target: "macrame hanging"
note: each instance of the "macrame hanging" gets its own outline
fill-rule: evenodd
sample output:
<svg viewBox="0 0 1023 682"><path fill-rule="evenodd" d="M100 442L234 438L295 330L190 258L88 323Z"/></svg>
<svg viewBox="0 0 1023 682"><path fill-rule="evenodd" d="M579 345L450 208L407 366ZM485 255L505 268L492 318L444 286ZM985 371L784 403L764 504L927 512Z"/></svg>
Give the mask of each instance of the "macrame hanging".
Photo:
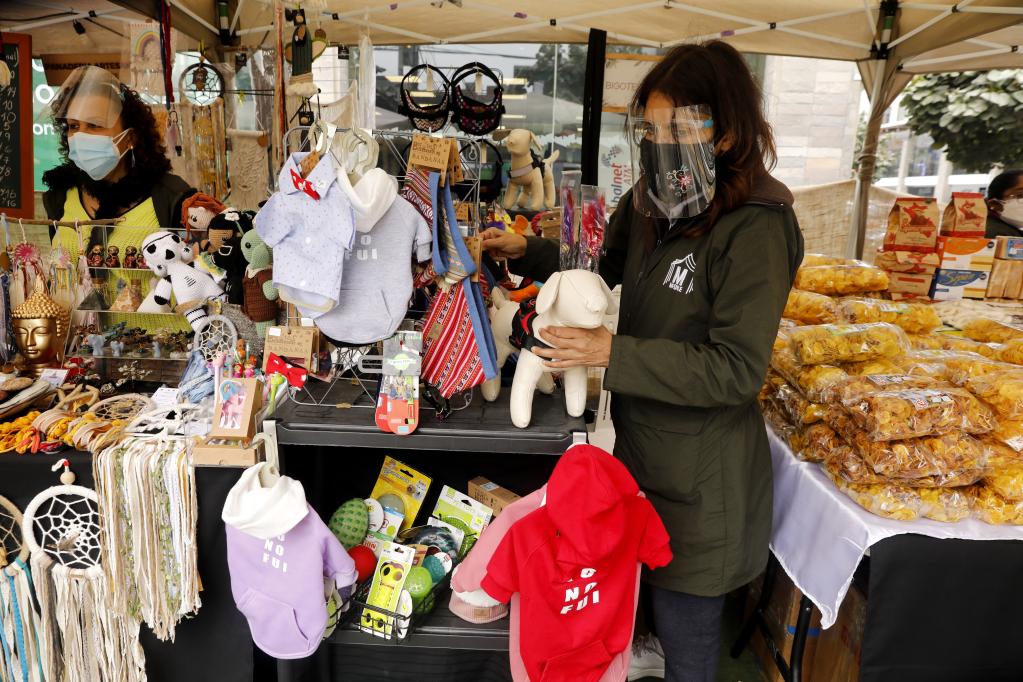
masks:
<svg viewBox="0 0 1023 682"><path fill-rule="evenodd" d="M40 619L33 600L33 586L27 563L29 550L22 540L22 513L8 500L0 495L0 680L7 682L44 682L40 633Z"/></svg>
<svg viewBox="0 0 1023 682"><path fill-rule="evenodd" d="M48 285L47 273L44 267L40 249L29 241L20 218L19 225L22 241L13 247L13 277L10 292L11 305L16 308L30 295L37 278L41 278L44 285Z"/></svg>
<svg viewBox="0 0 1023 682"><path fill-rule="evenodd" d="M191 440L187 438L133 435L107 448L94 457L94 480L99 502L102 528L101 548L109 595L108 605L116 614L145 621L159 640L174 640L176 623L184 616L197 612L200 606L196 540L197 507L194 474L190 460Z"/></svg>
<svg viewBox="0 0 1023 682"><path fill-rule="evenodd" d="M231 148L228 165L230 184L230 194L228 198L231 206L243 210L258 210L260 202L268 197L268 187L272 184L268 169L268 135L261 131L252 131L229 129L228 134L230 138Z"/></svg>
<svg viewBox="0 0 1023 682"><path fill-rule="evenodd" d="M31 575L40 609L42 667L45 680L68 682L142 682L146 680L144 653L140 644L138 621L118 615L107 607L107 581L101 561L100 536L97 496L93 490L74 485L74 476L68 469L68 460L61 460L54 469L63 466L62 485L50 487L37 495L24 512L23 537L30 550Z"/></svg>

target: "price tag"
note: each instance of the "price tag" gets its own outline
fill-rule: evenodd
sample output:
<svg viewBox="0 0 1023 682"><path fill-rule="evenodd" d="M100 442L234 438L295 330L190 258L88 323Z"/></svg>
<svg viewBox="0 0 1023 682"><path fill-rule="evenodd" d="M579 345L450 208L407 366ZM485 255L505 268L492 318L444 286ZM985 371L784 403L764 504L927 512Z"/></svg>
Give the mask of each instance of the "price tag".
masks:
<svg viewBox="0 0 1023 682"><path fill-rule="evenodd" d="M471 277L471 282L478 282L480 270L482 266L481 260L482 256L482 238L478 236L470 236L465 238L466 247L476 266L476 270Z"/></svg>
<svg viewBox="0 0 1023 682"><path fill-rule="evenodd" d="M69 371L68 369L52 368L47 368L42 371L39 378L49 383L55 388L60 388L64 383L66 377Z"/></svg>
<svg viewBox="0 0 1023 682"><path fill-rule="evenodd" d="M288 327L270 327L267 331L264 347L263 359L263 370L265 371L269 354L273 353L281 357L304 362L304 367L309 368L312 358L318 347L318 329L314 327L286 326Z"/></svg>
<svg viewBox="0 0 1023 682"><path fill-rule="evenodd" d="M414 135L408 162L408 168L416 167L443 172L447 169L450 152L450 145L451 141L445 138L436 138L424 135Z"/></svg>
<svg viewBox="0 0 1023 682"><path fill-rule="evenodd" d="M461 224L467 224L472 222L474 213L472 204L465 202L460 202L455 205L457 222Z"/></svg>
<svg viewBox="0 0 1023 682"><path fill-rule="evenodd" d="M464 178L458 143L455 139L450 139L450 149L447 167L448 181L452 183L457 183L462 182Z"/></svg>
<svg viewBox="0 0 1023 682"><path fill-rule="evenodd" d="M158 408L172 408L178 403L177 394L177 389L165 386L161 386L152 394L151 398Z"/></svg>

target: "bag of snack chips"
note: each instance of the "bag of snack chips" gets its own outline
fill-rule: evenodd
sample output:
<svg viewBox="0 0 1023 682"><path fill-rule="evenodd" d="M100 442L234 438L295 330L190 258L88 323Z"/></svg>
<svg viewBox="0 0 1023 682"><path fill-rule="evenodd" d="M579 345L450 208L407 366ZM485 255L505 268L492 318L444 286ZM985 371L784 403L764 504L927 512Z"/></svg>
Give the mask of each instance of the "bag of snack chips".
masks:
<svg viewBox="0 0 1023 682"><path fill-rule="evenodd" d="M967 389L993 407L1002 418L1013 420L1023 419L1023 370L1015 367L1010 371L992 372L971 378L965 384Z"/></svg>
<svg viewBox="0 0 1023 682"><path fill-rule="evenodd" d="M1023 465L996 467L984 477L984 484L996 492L1007 501L1014 502L1023 501Z"/></svg>
<svg viewBox="0 0 1023 682"><path fill-rule="evenodd" d="M917 334L928 333L941 326L942 322L930 305L921 303L898 302L874 299L856 298L848 298L840 301L838 306L846 321L859 324L863 323L884 322L895 324L907 332Z"/></svg>
<svg viewBox="0 0 1023 682"><path fill-rule="evenodd" d="M922 350L926 349L933 350L939 350L943 348L942 341L939 334L906 334L911 347L916 350Z"/></svg>
<svg viewBox="0 0 1023 682"><path fill-rule="evenodd" d="M999 419L995 428L990 434L990 439L999 445L1010 448L1013 452L1018 453L1023 452L1023 420L1017 420ZM1023 459L1023 454L1018 456Z"/></svg>
<svg viewBox="0 0 1023 682"><path fill-rule="evenodd" d="M1000 359L1002 345L997 343L987 343L975 341L971 339L952 334L938 334L942 349L946 350L970 352L978 354L989 359Z"/></svg>
<svg viewBox="0 0 1023 682"><path fill-rule="evenodd" d="M831 296L857 294L867 292L878 292L888 290L889 280L887 273L880 269L864 264L853 264L849 265L828 265L803 267L798 270L793 288Z"/></svg>
<svg viewBox="0 0 1023 682"><path fill-rule="evenodd" d="M871 360L880 357L894 357L903 354L909 347L903 331L894 325L884 323L849 325L828 324L799 327L790 331L790 341L797 360L804 365L825 364Z"/></svg>
<svg viewBox="0 0 1023 682"><path fill-rule="evenodd" d="M951 200L946 206L942 216L940 231L942 235L961 237L984 237L986 230L987 207L983 194L971 192L953 192Z"/></svg>
<svg viewBox="0 0 1023 682"><path fill-rule="evenodd" d="M868 511L876 515L897 520L909 521L918 518L922 507L922 503L919 493L916 489L889 483L883 483L868 485L849 483L841 479L832 477L836 487L855 502Z"/></svg>
<svg viewBox="0 0 1023 682"><path fill-rule="evenodd" d="M884 478L878 475L868 466L854 448L844 443L840 443L825 454L824 460L824 467L827 473L833 478L838 478L848 483L861 484L870 484L886 482Z"/></svg>
<svg viewBox="0 0 1023 682"><path fill-rule="evenodd" d="M838 307L834 299L824 295L792 288L789 293L783 317L798 321L803 324L814 324L835 323L841 319Z"/></svg>
<svg viewBox="0 0 1023 682"><path fill-rule="evenodd" d="M815 253L805 253L800 267L809 267L831 265L847 265L864 264L860 261L837 257L827 256L823 254Z"/></svg>
<svg viewBox="0 0 1023 682"><path fill-rule="evenodd" d="M1010 502L986 485L978 485L969 487L967 492L971 499L971 505L974 517L993 525L1007 524L1012 525L1023 525L1023 501L1017 502Z"/></svg>
<svg viewBox="0 0 1023 682"><path fill-rule="evenodd" d="M813 424L822 420L826 407L820 404L810 402L798 391L786 382L777 388L774 398L782 407L788 417L790 422L797 426Z"/></svg>
<svg viewBox="0 0 1023 682"><path fill-rule="evenodd" d="M848 378L848 374L841 369L832 365L819 365L803 366L797 361L790 345L775 351L772 356L770 366L790 384L798 390L811 402L823 402L823 394L827 389Z"/></svg>
<svg viewBox="0 0 1023 682"><path fill-rule="evenodd" d="M840 403L846 400L854 399L866 394L889 390L896 390L916 388L927 388L936 386L938 382L927 376L914 376L903 374L869 374L861 376L851 376L846 380L826 390L823 395L826 403Z"/></svg>
<svg viewBox="0 0 1023 682"><path fill-rule="evenodd" d="M897 374L901 373L901 367L893 359L882 357L864 361L841 363L840 367L852 376L861 376L883 374Z"/></svg>
<svg viewBox="0 0 1023 682"><path fill-rule="evenodd" d="M965 488L934 488L918 490L921 501L921 516L940 522L956 522L969 517L971 513L970 496Z"/></svg>
<svg viewBox="0 0 1023 682"><path fill-rule="evenodd" d="M1023 339L1015 339L1007 342L1001 347L998 358L1004 362L1019 365L1023 365Z"/></svg>
<svg viewBox="0 0 1023 682"><path fill-rule="evenodd" d="M861 395L841 403L853 420L871 441L890 441L946 433L961 428L963 421L963 415L958 403L943 389L904 389Z"/></svg>
<svg viewBox="0 0 1023 682"><path fill-rule="evenodd" d="M956 403L963 417L960 427L964 432L973 435L979 435L986 434L994 430L997 425L998 421L993 411L970 392L961 388L944 387L941 390L952 398Z"/></svg>
<svg viewBox="0 0 1023 682"><path fill-rule="evenodd" d="M986 318L977 318L966 323L962 329L963 334L972 340L988 343L1004 343L1016 339L1023 339L1023 328Z"/></svg>

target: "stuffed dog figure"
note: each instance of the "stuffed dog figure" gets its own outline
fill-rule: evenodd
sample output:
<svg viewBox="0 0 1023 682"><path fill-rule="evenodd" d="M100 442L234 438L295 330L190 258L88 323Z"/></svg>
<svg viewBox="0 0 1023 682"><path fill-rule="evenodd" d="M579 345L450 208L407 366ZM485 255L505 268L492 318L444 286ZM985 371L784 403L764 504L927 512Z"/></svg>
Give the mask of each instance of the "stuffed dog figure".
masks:
<svg viewBox="0 0 1023 682"><path fill-rule="evenodd" d="M518 205L520 208L536 211L553 208L555 204L553 165L561 153L557 151L547 158L542 158L542 148L535 134L525 129L497 130L493 136L496 142L503 140L511 155L511 166L508 183L502 204L507 211Z"/></svg>
<svg viewBox="0 0 1023 682"><path fill-rule="evenodd" d="M538 336L541 329L552 326L592 329L602 326L606 315L617 313L617 304L603 279L595 273L583 270L572 270L554 274L541 288L535 303L535 314L526 325L532 333L523 345L514 375L510 405L511 420L516 427L525 428L530 424L533 393L543 375L553 371L544 365L544 360L529 350L530 346L549 345ZM572 367L564 371L563 378L567 411L570 416L577 417L582 415L585 408L587 385L587 367ZM528 303L524 302L521 308L528 308ZM513 327L518 323L513 319Z"/></svg>
<svg viewBox="0 0 1023 682"><path fill-rule="evenodd" d="M519 350L512 344L513 323L520 310L519 303L511 301L499 286L491 290L493 306L488 310L497 352L497 368L503 367L508 357ZM485 401L492 402L498 399L501 383L501 377L499 372L496 377L485 382L480 388ZM544 372L540 375L537 386L542 393L549 394L553 393L555 388L552 374Z"/></svg>

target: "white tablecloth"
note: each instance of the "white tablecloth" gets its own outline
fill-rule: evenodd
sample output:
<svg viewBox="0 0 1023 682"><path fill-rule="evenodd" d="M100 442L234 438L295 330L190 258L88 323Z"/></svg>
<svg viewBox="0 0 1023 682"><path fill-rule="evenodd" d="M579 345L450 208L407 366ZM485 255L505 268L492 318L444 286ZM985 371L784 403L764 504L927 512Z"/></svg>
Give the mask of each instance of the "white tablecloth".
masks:
<svg viewBox="0 0 1023 682"><path fill-rule="evenodd" d="M809 597L822 613L822 627L828 628L832 626L860 561L870 546L886 538L905 533L910 533L934 537L979 540L1023 540L1023 526L993 526L970 518L956 523L945 523L922 519L911 521L891 520L869 513L839 491L818 465L799 461L791 453L789 447L768 428L774 469L774 501L771 549L796 586Z"/></svg>

